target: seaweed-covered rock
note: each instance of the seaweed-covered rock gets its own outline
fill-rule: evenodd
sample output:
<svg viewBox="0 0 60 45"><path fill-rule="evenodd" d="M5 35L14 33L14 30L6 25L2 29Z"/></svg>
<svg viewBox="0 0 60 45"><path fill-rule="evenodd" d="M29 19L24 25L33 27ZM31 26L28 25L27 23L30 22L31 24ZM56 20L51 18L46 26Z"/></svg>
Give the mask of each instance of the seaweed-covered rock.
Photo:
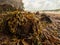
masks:
<svg viewBox="0 0 60 45"><path fill-rule="evenodd" d="M35 14L31 13L27 13L23 11L24 12L20 11L17 11L13 12L7 13L4 15L0 16L0 45L5 45L3 44L8 45L58 45L60 42L60 38L57 37L56 34L59 35L57 34L58 32L55 33L55 28L54 31L50 28L48 27L52 27L51 26L53 22L52 23L45 19L46 18L48 18L44 16L42 17L41 15L41 18L38 18ZM49 22L48 23L48 24L44 22L45 21ZM41 20L43 18L46 20ZM53 26L54 26L54 25L53 24ZM51 29L51 30L50 31L50 29ZM1 35L1 33L2 33L2 34Z"/></svg>
<svg viewBox="0 0 60 45"><path fill-rule="evenodd" d="M19 12L15 13L17 12L14 13L13 11L14 14L11 13L4 16L4 18L2 18L3 22L2 21L3 25L2 23L3 26L0 25L1 27L2 32L6 35L8 35L10 38L10 36L13 37L14 36L18 38L19 39L27 39L31 40L28 38L32 37L31 38L38 36L38 34L40 31L40 27L39 20L35 15L31 13L30 16L28 13L24 12L24 13ZM32 42L33 42L33 41L32 40Z"/></svg>

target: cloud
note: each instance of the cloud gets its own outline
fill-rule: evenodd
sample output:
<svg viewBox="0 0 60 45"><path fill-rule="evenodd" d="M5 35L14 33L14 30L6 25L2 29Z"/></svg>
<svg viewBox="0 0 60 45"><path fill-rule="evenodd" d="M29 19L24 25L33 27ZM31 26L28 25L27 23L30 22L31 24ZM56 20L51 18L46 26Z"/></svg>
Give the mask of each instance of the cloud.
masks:
<svg viewBox="0 0 60 45"><path fill-rule="evenodd" d="M58 0L23 0L24 6L26 11L27 10L31 11L44 10L50 10L60 8L60 0L56 1Z"/></svg>

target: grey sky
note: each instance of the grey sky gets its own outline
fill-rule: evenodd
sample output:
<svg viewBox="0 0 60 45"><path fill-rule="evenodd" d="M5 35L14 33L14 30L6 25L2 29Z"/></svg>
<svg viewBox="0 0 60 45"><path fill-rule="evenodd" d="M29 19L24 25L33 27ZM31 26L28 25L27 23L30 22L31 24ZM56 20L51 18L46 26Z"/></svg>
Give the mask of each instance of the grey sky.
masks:
<svg viewBox="0 0 60 45"><path fill-rule="evenodd" d="M59 9L60 7L60 0L23 0L24 4L25 10L33 11L42 10L46 10Z"/></svg>

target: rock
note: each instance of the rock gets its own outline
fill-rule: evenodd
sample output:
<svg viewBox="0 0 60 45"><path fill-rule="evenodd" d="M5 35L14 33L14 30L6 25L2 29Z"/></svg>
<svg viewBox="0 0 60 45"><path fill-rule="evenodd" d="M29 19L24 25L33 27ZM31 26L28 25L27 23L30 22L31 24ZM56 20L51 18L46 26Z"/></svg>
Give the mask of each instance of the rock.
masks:
<svg viewBox="0 0 60 45"><path fill-rule="evenodd" d="M52 21L47 15L43 13L42 15L41 13L41 21L43 21L47 23L52 23Z"/></svg>
<svg viewBox="0 0 60 45"><path fill-rule="evenodd" d="M17 8L10 6L12 5L6 4L2 4L4 5L0 5L0 13L3 12L11 11L15 11L16 9Z"/></svg>

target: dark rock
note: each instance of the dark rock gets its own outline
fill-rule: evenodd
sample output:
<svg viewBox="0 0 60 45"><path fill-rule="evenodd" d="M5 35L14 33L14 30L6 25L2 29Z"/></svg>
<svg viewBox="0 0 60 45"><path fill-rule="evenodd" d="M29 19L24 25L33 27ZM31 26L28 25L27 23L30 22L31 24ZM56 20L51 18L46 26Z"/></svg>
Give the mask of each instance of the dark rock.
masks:
<svg viewBox="0 0 60 45"><path fill-rule="evenodd" d="M0 14L2 12L11 11L15 11L16 9L16 8L8 4L3 4L1 5L0 6Z"/></svg>
<svg viewBox="0 0 60 45"><path fill-rule="evenodd" d="M43 14L45 13L41 14L41 21L45 21L47 23L52 23L51 19L45 14Z"/></svg>

